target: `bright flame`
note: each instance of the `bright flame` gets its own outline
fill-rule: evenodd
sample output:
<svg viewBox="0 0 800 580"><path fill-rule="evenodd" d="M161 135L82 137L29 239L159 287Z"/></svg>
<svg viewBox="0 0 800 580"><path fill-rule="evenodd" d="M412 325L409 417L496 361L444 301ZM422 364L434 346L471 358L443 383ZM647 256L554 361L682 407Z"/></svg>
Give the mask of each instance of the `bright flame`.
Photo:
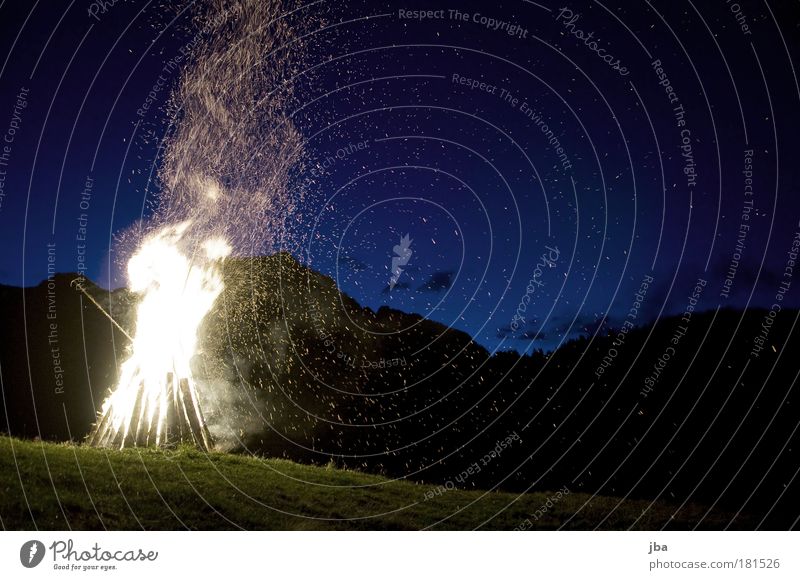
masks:
<svg viewBox="0 0 800 580"><path fill-rule="evenodd" d="M132 442L164 444L166 428L176 428L169 424L171 407L175 412L170 421L181 424L197 439L196 424L205 429L198 403L190 366L191 360L196 353L199 327L224 287L218 263L230 254L231 249L224 239L210 239L201 245L202 255L189 257L180 252L179 243L191 222L165 228L147 239L128 263L128 277L131 290L143 295L138 307L131 356L121 366L119 384L103 404L101 418L93 435L93 444L124 447Z"/></svg>

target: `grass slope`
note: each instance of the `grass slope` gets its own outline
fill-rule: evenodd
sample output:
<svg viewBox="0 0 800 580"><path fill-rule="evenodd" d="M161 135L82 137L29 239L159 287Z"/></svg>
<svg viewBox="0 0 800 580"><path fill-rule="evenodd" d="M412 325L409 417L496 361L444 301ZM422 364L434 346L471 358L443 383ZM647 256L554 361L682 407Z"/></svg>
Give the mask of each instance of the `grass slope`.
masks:
<svg viewBox="0 0 800 580"><path fill-rule="evenodd" d="M508 493L450 490L426 500L426 494L438 486L391 480L358 472L303 465L284 460L255 458L219 453L206 454L187 448L171 451L148 449L109 451L68 444L55 444L0 437L0 522L4 529L262 529L475 529L513 529L528 519L534 529L556 529L576 511L580 513L565 527L590 530L603 520L602 529L627 529L650 503L643 501L624 501L616 511L617 499L568 493L538 520L532 516L553 494L531 493L518 497ZM673 506L656 504L633 527L640 529L660 529L675 511ZM671 520L670 528L691 528L705 511L696 506L688 506ZM722 513L704 521L703 527L720 528L729 520Z"/></svg>

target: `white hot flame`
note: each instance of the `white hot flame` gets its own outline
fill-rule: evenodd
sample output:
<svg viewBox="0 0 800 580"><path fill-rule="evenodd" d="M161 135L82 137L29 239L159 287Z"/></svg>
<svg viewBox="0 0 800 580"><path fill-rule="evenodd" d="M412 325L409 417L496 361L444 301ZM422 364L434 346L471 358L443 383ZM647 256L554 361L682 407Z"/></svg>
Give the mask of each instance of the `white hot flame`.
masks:
<svg viewBox="0 0 800 580"><path fill-rule="evenodd" d="M131 348L133 353L121 366L119 384L103 405L102 416L109 414L109 426L113 435L122 432L122 439L143 420L146 431L156 430L158 444L167 417L168 399L168 386L166 378L170 373L177 378L191 379L190 361L196 353L199 327L223 289L223 283L218 263L230 254L231 249L224 239L211 239L202 244L196 255L190 257L183 253L178 245L191 222L185 222L178 225L165 228L148 238L128 263L128 277L131 290L143 295L137 309L135 334ZM144 392L137 412L137 403L141 386Z"/></svg>

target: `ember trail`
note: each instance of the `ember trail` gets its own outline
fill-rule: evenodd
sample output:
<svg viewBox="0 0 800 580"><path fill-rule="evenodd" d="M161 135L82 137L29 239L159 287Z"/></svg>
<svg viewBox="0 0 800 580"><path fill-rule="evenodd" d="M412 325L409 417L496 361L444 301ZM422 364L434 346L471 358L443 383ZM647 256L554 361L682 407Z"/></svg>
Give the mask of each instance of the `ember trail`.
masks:
<svg viewBox="0 0 800 580"><path fill-rule="evenodd" d="M212 386L198 379L191 367L200 363L198 348L200 326L224 289L221 265L227 256L274 252L275 239L287 243L291 236L285 225L293 222L305 188L293 182L294 170L304 155L302 139L286 112L294 92L288 73L303 57L302 34L281 17L285 9L279 0L232 0L228 3L209 0L194 7L198 12L194 39L181 52L184 65L165 112L174 128L167 136L158 174L158 187L148 221L119 234L120 254L129 256L126 266L129 289L139 296L133 334L121 328L111 314L104 312L131 341L129 354L119 370L118 382L103 404L88 441L95 446L118 448L191 442L206 451L213 447L212 430L232 431L231 425L206 424L198 389L215 401ZM291 52L276 48L291 45Z"/></svg>

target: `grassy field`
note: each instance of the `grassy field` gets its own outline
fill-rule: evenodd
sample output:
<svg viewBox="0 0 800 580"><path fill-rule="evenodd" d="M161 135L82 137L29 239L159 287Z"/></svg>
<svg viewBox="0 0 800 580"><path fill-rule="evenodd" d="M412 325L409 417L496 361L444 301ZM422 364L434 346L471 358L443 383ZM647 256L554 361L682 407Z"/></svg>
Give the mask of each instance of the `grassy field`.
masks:
<svg viewBox="0 0 800 580"><path fill-rule="evenodd" d="M220 453L204 454L188 448L171 451L148 449L111 451L66 444L53 444L0 437L0 522L5 529L313 529L513 529L520 526L530 529L556 529L575 512L579 513L565 527L571 529L593 529L601 521L604 529L659 529L674 513L674 507L657 503L634 524L649 502L627 501L614 511L618 499L567 493L538 519L533 516L554 493L532 493L521 496L507 493L451 490L433 494L437 486L397 481L353 471L303 465L284 460L252 458ZM691 528L705 510L690 505L673 518L670 528ZM704 522L704 528L721 528L729 520L720 513Z"/></svg>

